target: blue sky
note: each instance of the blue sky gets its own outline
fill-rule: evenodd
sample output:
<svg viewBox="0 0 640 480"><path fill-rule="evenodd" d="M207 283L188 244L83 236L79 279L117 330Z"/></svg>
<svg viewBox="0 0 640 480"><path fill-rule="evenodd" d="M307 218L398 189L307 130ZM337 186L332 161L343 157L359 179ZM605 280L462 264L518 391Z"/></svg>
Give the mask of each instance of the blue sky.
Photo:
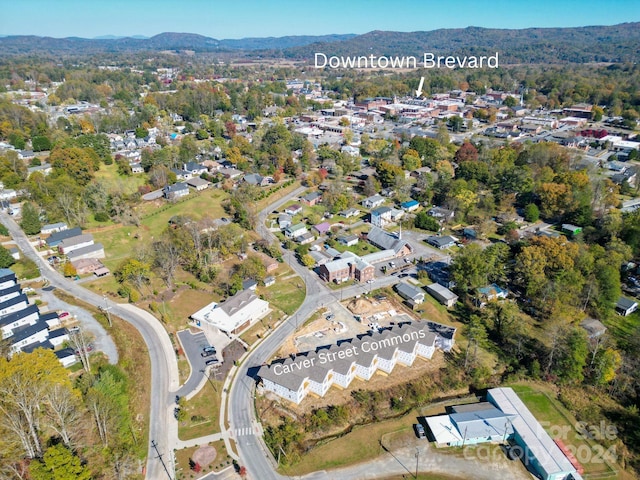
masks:
<svg viewBox="0 0 640 480"><path fill-rule="evenodd" d="M515 0L438 0L224 0L0 0L2 11L0 19L0 35L36 35L57 37L76 36L91 38L104 35L153 35L164 32L183 32L196 33L216 38L233 38L294 35L314 35L334 33L364 33L373 30L417 31L473 26L501 28L554 27L596 25L610 25L623 22L640 21L640 2L636 0L567 0L533 0L524 2Z"/></svg>

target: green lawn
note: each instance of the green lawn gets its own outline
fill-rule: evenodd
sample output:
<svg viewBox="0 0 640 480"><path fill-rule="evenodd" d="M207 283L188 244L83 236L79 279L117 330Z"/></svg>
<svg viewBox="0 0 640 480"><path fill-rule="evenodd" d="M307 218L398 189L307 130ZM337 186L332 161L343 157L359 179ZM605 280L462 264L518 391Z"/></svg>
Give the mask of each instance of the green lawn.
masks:
<svg viewBox="0 0 640 480"><path fill-rule="evenodd" d="M195 438L220 432L219 420L220 412L221 393L223 382L220 380L215 380L212 376L209 382L192 398L186 402L186 420L179 423L178 437L182 440L186 440Z"/></svg>
<svg viewBox="0 0 640 480"><path fill-rule="evenodd" d="M112 165L106 165L102 164L99 170L95 174L95 178L105 184L107 188L107 191L121 191L126 194L130 195L137 192L139 187L146 183L147 177L145 174L139 174L127 176L119 175L117 166L114 162Z"/></svg>

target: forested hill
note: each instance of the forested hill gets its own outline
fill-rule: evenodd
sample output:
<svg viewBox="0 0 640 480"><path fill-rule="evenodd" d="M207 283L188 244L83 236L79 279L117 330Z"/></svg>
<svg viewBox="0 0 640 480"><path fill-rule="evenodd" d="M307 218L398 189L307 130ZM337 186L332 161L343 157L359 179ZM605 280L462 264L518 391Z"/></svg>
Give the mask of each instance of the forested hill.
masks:
<svg viewBox="0 0 640 480"><path fill-rule="evenodd" d="M280 51L287 48L307 45L320 42L327 44L352 38L354 34L313 36L295 36L256 38L230 39L220 40L196 34L182 33L163 33L149 38L137 38L131 37L90 39L74 37L62 38L31 36L9 36L0 38L0 55L36 54L40 53L58 55L131 52L145 51L192 50L198 52L270 50Z"/></svg>
<svg viewBox="0 0 640 480"><path fill-rule="evenodd" d="M636 62L640 61L640 22L608 26L597 26L570 28L490 29L475 27L416 32L399 32L375 31L360 35L298 36L220 40L195 34L165 33L149 38L92 39L72 38L59 39L33 36L11 36L0 38L0 55L33 54L46 54L61 55L176 50L192 50L198 52L235 52L238 56L283 57L312 62L316 51L329 55L356 56L364 55L409 56L421 57L426 52L442 55L493 55L496 51L500 53L500 64L533 63Z"/></svg>
<svg viewBox="0 0 640 480"><path fill-rule="evenodd" d="M426 51L439 55L483 55L500 53L500 63L573 63L596 62L638 62L640 58L640 22L608 26L595 26L575 28L534 28L517 30L470 27L463 29L444 29L422 32L399 32L375 31L340 42L329 44L315 44L288 49L285 53L290 58L311 59L316 51L331 55L345 56L368 55L403 56L412 55L420 58Z"/></svg>

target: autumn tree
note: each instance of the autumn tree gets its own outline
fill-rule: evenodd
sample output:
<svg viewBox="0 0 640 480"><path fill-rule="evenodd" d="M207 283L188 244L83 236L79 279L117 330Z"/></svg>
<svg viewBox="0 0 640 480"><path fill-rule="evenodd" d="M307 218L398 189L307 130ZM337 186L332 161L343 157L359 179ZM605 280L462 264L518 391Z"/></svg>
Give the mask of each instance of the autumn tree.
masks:
<svg viewBox="0 0 640 480"><path fill-rule="evenodd" d="M44 417L45 411L42 407L50 397L52 389L57 385L63 388L71 389L70 381L66 371L51 350L37 349L30 353L24 353L20 352L12 356L10 360L0 357L0 429L3 433L5 442L14 443L20 446L24 456L31 458L41 457L43 451L42 432L47 425Z"/></svg>
<svg viewBox="0 0 640 480"><path fill-rule="evenodd" d="M121 283L129 282L139 290L149 281L150 273L150 264L131 258L129 258L121 263L119 267L114 272L114 277Z"/></svg>

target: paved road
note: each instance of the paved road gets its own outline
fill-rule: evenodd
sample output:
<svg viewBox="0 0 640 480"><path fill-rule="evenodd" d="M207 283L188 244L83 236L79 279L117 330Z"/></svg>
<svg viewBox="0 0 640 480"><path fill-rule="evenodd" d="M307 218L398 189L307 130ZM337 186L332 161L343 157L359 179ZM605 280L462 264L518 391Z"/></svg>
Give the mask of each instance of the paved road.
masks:
<svg viewBox="0 0 640 480"><path fill-rule="evenodd" d="M178 382L178 374L177 363L170 339L160 322L150 314L132 305L113 304L111 312L133 325L141 334L148 348L151 366L150 425L149 438L157 442L160 453L167 455L173 452L174 443L177 438L177 426L173 427L176 423L170 414L175 397L170 391L176 391ZM51 285L81 300L98 307L104 306L104 298L65 278L50 267L50 265L40 257L23 232L11 217L4 212L0 212L0 222L6 226L14 240L24 255L33 260L39 268L42 276L49 281ZM166 477L161 464L156 458L155 451L149 446L146 469L146 479L155 480ZM176 435L172 436L174 428Z"/></svg>

